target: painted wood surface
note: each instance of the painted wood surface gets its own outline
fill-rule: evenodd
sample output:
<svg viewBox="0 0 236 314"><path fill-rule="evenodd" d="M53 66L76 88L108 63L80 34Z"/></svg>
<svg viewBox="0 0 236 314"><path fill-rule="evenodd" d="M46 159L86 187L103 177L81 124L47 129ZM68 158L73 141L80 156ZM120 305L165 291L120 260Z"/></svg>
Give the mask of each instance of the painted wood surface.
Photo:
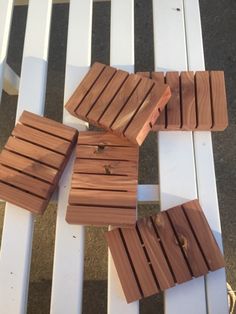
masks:
<svg viewBox="0 0 236 314"><path fill-rule="evenodd" d="M12 313L21 314L25 313L27 308L28 287L31 261L31 254L34 224L34 214L17 206L7 203L5 209L0 256L0 312L4 314ZM36 114L42 115L44 111L44 104L46 88L47 68L48 49L52 2L49 0L36 1L38 0L31 0L28 9L23 55L21 70L21 77L16 115L18 120L24 110L32 111ZM40 16L38 12L41 12ZM43 20L41 16L44 16Z"/></svg>
<svg viewBox="0 0 236 314"><path fill-rule="evenodd" d="M75 155L73 154L64 172L59 184L57 213L55 242L53 271L50 313L54 314L75 313L82 313L82 308L83 284L84 262L84 227L77 225L71 225L67 223L65 219L70 187L70 183ZM64 88L64 102L65 104L88 70L91 62L92 13L93 4L91 0L70 0L67 45L65 85ZM63 123L68 126L78 128L76 129L85 131L88 124L72 116L64 108L63 115Z"/></svg>

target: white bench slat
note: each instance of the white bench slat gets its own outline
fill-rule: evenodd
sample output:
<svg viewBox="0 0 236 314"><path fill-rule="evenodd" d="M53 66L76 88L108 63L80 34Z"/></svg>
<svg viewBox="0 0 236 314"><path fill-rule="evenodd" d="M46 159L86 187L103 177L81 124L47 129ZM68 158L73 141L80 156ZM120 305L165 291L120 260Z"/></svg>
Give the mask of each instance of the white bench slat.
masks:
<svg viewBox="0 0 236 314"><path fill-rule="evenodd" d="M197 193L195 169L192 132L159 132L158 137L159 166L161 210L180 204L185 201L193 199L197 197ZM172 1L153 0L154 32L155 62L155 70L187 70L187 64L185 34L183 4L182 0L170 0ZM165 293L165 313L170 314L206 313L205 286L203 277L191 281L167 290Z"/></svg>
<svg viewBox="0 0 236 314"><path fill-rule="evenodd" d="M7 63L5 65L4 72L4 76L3 87L4 91L10 95L18 95L19 89L20 78L19 77Z"/></svg>
<svg viewBox="0 0 236 314"><path fill-rule="evenodd" d="M1 97L3 85L4 76L4 72L6 61L8 46L10 30L13 8L14 1L12 0L0 0L0 103L1 101Z"/></svg>
<svg viewBox="0 0 236 314"><path fill-rule="evenodd" d="M84 226L69 225L65 220L72 169L74 156L73 155L65 170L59 186L59 195L57 212L56 233L53 273L52 293L51 300L51 313L55 314L74 313L81 313L82 309L82 303L84 260ZM69 19L67 49L65 87L65 95L64 99L65 103L88 70L91 60L92 1L84 0L71 0L70 4ZM86 130L86 124L81 121L78 124L78 119L71 117L64 109L63 118L63 122L68 125L76 127L81 130Z"/></svg>
<svg viewBox="0 0 236 314"><path fill-rule="evenodd" d="M122 69L130 72L134 72L134 0L111 0L111 21L110 44L110 62L112 66L116 66ZM131 314L137 314L139 311L139 302L135 302L128 304L125 299L121 285L109 250L108 251L108 311L107 309L108 314L118 314L122 313Z"/></svg>
<svg viewBox="0 0 236 314"><path fill-rule="evenodd" d="M6 205L3 229L0 257L0 312L4 314L12 313L17 314L26 312L27 304L28 285L30 268L32 240L34 222L33 221L34 217L31 213L8 203ZM51 14L51 1L45 0L31 0L28 10L28 14L24 47L20 90L20 94L18 99L17 118L25 108L39 114L43 113L45 93L45 85L47 73L47 63L48 45Z"/></svg>
<svg viewBox="0 0 236 314"><path fill-rule="evenodd" d="M219 246L223 251L220 220L217 195L216 182L214 167L214 162L212 146L211 133L209 132L194 132L194 145L198 193L201 204L205 210L205 214L212 229ZM204 57L202 39L201 25L200 10L198 1L192 0L188 0L184 2L185 12L186 35L187 39L187 49L189 69L194 70L200 69L204 71ZM209 274L206 278L207 304L209 313L220 314L228 313L228 308L227 293L225 269L220 270Z"/></svg>
<svg viewBox="0 0 236 314"><path fill-rule="evenodd" d="M139 204L146 203L144 204L151 203L155 203L159 202L160 199L159 194L160 192L159 185L143 184L144 185L139 184L138 187L138 193L137 197Z"/></svg>

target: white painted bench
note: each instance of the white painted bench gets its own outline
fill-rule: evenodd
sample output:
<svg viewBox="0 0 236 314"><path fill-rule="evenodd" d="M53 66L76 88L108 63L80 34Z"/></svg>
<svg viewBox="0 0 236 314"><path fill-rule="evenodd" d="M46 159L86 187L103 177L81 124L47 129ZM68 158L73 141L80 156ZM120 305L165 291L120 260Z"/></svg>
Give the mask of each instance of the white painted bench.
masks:
<svg viewBox="0 0 236 314"><path fill-rule="evenodd" d="M158 163L160 178L160 187L152 186L139 186L139 201L157 200L160 195L161 210L198 197L219 245L222 249L221 231L215 178L211 136L210 132L158 132ZM155 55L155 70L204 70L204 61L200 17L198 0L153 0L154 41ZM51 304L51 314L80 313L82 309L83 265L84 255L84 227L68 225L64 220L73 158L71 158L60 183L58 198L58 204ZM10 204L6 204L0 256L0 314L18 314L26 312L33 231L34 231L34 216L30 213ZM43 115L47 75L48 48L52 5L52 0L30 0L29 5L16 119L24 109ZM223 314L228 313L225 270L223 269L171 289L165 292L165 313L172 314L205 314ZM70 0L65 86L65 102L91 65L92 0ZM134 0L111 0L111 27L110 60L111 64L129 71L134 71ZM5 63L14 0L0 0L0 91L3 87L10 93L16 93L18 86L18 78ZM108 283L108 314L138 314L140 303L136 302L127 305L110 255L109 256ZM63 122L82 130L86 130L86 124L77 120L64 111ZM27 1L19 0L15 4L22 4Z"/></svg>

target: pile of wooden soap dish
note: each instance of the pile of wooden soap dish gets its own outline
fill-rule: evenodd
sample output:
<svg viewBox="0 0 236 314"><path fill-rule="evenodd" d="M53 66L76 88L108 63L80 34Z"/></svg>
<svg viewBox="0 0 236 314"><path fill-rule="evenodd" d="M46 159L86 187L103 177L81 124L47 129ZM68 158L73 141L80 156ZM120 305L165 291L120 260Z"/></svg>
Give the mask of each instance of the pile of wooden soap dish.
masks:
<svg viewBox="0 0 236 314"><path fill-rule="evenodd" d="M72 115L106 131L97 132L87 131L81 132L62 124L26 111L22 114L0 155L0 198L34 213L43 214L57 185L75 145L76 153L66 216L66 221L71 224L96 225L110 225L115 227L106 233L106 238L128 303L154 294L217 269L224 267L224 260L198 201L194 200L152 216L137 221L137 195L139 147L151 130L210 131L224 130L228 123L224 75L223 71L175 72L160 72L131 74L100 63L94 63L65 106Z"/></svg>

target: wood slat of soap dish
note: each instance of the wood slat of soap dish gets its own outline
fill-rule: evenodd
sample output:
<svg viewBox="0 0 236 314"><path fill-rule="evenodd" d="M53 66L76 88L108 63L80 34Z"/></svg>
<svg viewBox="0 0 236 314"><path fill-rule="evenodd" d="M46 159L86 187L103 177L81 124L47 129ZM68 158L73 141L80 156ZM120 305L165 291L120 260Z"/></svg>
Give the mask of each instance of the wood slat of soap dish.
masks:
<svg viewBox="0 0 236 314"><path fill-rule="evenodd" d="M128 303L152 295L181 283L188 281L195 277L198 277L225 266L224 259L197 199L159 213L153 216L138 220L134 228L120 228L114 229L106 233L106 237L125 296Z"/></svg>
<svg viewBox="0 0 236 314"><path fill-rule="evenodd" d="M100 63L94 63L89 71L77 88L65 106L68 111L74 116L100 127L113 132L122 138L126 138L130 141L135 144L141 145L170 97L170 91L169 86L163 83L160 84L152 79L133 74L110 67Z"/></svg>
<svg viewBox="0 0 236 314"><path fill-rule="evenodd" d="M138 146L132 146L129 141L122 139L110 133L89 131L87 132L80 132L78 138L76 156L71 184L71 188L69 196L69 202L66 217L67 222L73 224L96 225L113 225L117 226L126 225L134 225L136 221L136 207L138 175Z"/></svg>
<svg viewBox="0 0 236 314"><path fill-rule="evenodd" d="M202 71L190 72L167 72L165 76L163 72L156 72L150 73L150 76L159 83L164 81L170 86L171 92L171 97L167 105L153 127L153 131L162 130L188 130L197 131L202 130L219 131L223 130L227 127L228 123L227 104L225 87L224 72L222 71ZM147 72L139 72L139 75L147 76Z"/></svg>
<svg viewBox="0 0 236 314"><path fill-rule="evenodd" d="M0 155L0 198L11 203L37 214L43 214L47 206L51 196L55 189L72 151L73 147L76 143L78 133L76 129L71 128L54 121L26 111L24 111L20 118Z"/></svg>

